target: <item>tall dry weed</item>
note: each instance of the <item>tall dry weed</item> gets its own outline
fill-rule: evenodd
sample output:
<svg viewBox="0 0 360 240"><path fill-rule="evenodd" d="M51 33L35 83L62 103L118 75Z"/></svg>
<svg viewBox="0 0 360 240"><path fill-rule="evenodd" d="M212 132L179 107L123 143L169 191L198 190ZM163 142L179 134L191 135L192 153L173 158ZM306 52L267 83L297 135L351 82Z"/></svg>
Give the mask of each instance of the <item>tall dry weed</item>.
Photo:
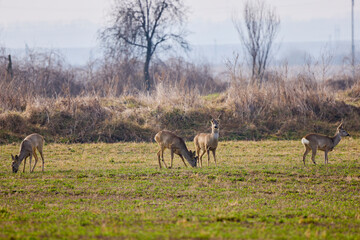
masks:
<svg viewBox="0 0 360 240"><path fill-rule="evenodd" d="M0 60L0 134L11 135L20 139L26 134L33 131L41 131L47 139L67 142L116 141L152 141L154 133L162 129L168 129L177 133L189 140L197 133L209 130L208 121L212 118L220 117L221 137L231 139L296 138L309 131L319 131L326 134L332 129L332 125L344 118L354 130L360 130L359 117L360 113L359 108L338 100L339 85L348 90L349 79L346 74L330 76L326 66L319 75L309 61L307 69L294 74L290 73L289 67L286 63L266 73L261 84L250 84L251 80L244 67L229 62L227 74L215 76L207 66L190 64L180 59L172 59L165 63L157 62L153 69L154 87L150 93L142 91L139 63L135 60L118 65L114 62L91 62L86 68L80 69L67 66L59 56L53 53L41 54L30 52L24 60L14 59L14 77L9 79L6 70L6 62ZM349 97L360 98L359 83L353 85ZM324 81L329 76L333 79ZM323 65L328 64L325 58Z"/></svg>

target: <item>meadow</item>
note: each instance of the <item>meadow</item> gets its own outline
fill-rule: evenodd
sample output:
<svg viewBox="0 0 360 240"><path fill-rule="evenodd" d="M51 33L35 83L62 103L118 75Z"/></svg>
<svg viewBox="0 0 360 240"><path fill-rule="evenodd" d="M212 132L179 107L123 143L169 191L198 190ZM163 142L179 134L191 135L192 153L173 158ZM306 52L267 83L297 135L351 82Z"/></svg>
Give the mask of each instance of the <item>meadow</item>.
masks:
<svg viewBox="0 0 360 240"><path fill-rule="evenodd" d="M220 141L217 153L218 159L218 167L212 161L203 168L185 168L179 157L175 156L173 169L159 169L156 154L158 148L155 143L134 143L46 144L44 148L45 164L45 172L41 173L41 164L36 167L35 172L30 174L28 165L25 173L20 172L16 174L11 173L10 153L18 153L19 144L0 145L0 238L5 239L360 239L360 164L359 139L344 138L329 156L329 164L324 166L324 157L321 151L316 157L317 165L312 164L309 155L305 167L302 162L303 147L299 141ZM165 160L170 161L170 154L168 149L165 153ZM193 149L193 142L187 142L188 148Z"/></svg>
<svg viewBox="0 0 360 240"><path fill-rule="evenodd" d="M360 239L360 155L358 148L360 141L360 84L359 65L351 66L346 55L339 66L335 64L332 50L325 48L319 56L305 55L303 65L293 66L286 60L269 65L265 72L254 75L254 68L247 64L248 60L235 53L232 59L226 59L221 69L205 60L194 63L180 56L155 56L149 71L144 71L144 62L133 48L113 54L108 54L90 59L84 66L71 66L60 52L43 49L27 49L23 56L10 56L7 48L0 47L0 108L0 239ZM211 118L220 119L220 141L217 151L218 167L212 162L202 168L185 168L179 157L175 157L173 169L159 169L156 153L158 148L153 139L157 132L164 129L172 131L189 141L199 132L209 132ZM305 167L302 161L304 149L300 142L301 137L310 132L332 135L341 121L353 138L344 138L329 156L329 165L324 165L324 153L318 152L317 165L313 165L309 155ZM11 154L18 154L21 139L32 133L38 133L45 137L45 172L41 172L41 164L30 174L28 165L24 174L22 165L17 175L11 172ZM170 162L170 152L166 151L166 161ZM188 142L189 149L194 150L193 142ZM144 82L144 73L150 77Z"/></svg>

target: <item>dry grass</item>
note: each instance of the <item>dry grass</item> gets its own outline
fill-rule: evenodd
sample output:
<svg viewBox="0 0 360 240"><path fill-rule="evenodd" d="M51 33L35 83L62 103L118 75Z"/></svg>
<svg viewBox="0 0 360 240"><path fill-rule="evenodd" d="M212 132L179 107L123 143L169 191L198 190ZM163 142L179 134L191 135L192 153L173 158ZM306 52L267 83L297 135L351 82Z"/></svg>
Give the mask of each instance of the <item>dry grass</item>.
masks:
<svg viewBox="0 0 360 240"><path fill-rule="evenodd" d="M336 100L333 96L328 96L325 91L320 96L321 91L305 91L303 97L300 87L291 87L292 83L283 83L283 89L278 90L269 86L260 88L248 86L236 88L232 85L227 92L207 97L202 97L194 91L186 94L175 88L168 88L158 85L156 93L150 95L124 96L117 98L79 97L48 99L40 98L27 102L24 111L3 111L0 115L0 133L3 137L3 142L9 142L16 138L21 139L31 132L43 133L48 141L73 142L151 141L156 132L163 129L174 131L189 140L198 132L209 131L208 121L212 118L220 117L220 134L223 139L250 139L255 140L271 138L282 139L291 139L298 138L308 132L316 132L331 135L340 121L344 119L346 128L351 130L356 137L360 128L359 119L360 111L357 106Z"/></svg>
<svg viewBox="0 0 360 240"><path fill-rule="evenodd" d="M191 139L199 131L209 131L208 121L212 118L220 117L221 130L220 134L223 139L296 139L308 132L316 132L326 134L333 134L335 127L341 120L345 121L346 128L351 129L356 136L360 129L360 110L357 101L358 84L348 78L345 74L329 76L315 72L314 67L310 64L296 75L289 73L286 66L271 70L265 76L262 85L249 84L250 80L236 64L231 65L225 75L214 76L209 66L186 63L181 59L170 59L166 63L158 62L153 66L154 88L151 93L144 93L141 88L138 61L122 62L95 61L80 69L67 66L60 56L54 52L43 53L30 52L24 59L14 59L14 77L10 78L6 71L6 62L0 62L0 87L8 91L0 91L0 143L19 141L32 132L42 133L48 141L67 142L86 142L151 141L156 132L163 129L174 131L187 139ZM352 87L344 102L343 90L350 86L351 81ZM326 78L333 79L326 82Z"/></svg>

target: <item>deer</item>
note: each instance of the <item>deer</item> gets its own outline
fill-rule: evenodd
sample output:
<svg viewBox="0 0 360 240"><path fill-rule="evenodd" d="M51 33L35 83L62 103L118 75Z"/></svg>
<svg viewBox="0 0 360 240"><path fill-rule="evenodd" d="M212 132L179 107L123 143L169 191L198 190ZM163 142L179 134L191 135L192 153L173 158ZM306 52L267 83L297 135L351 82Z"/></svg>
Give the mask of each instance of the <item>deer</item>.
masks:
<svg viewBox="0 0 360 240"><path fill-rule="evenodd" d="M338 145L342 137L346 136L350 136L350 134L345 131L343 127L343 123L341 123L337 128L335 135L332 137L327 136L320 134L314 134L316 133L309 134L303 137L301 141L305 148L305 151L303 155L303 162L305 166L305 161L306 155L310 152L308 151L312 151L312 155L311 159L316 166L315 158L317 150L320 150L325 152L325 164L328 164L328 152L333 150L334 149L336 145Z"/></svg>
<svg viewBox="0 0 360 240"><path fill-rule="evenodd" d="M165 148L166 149L170 149L171 153L171 164L169 168L170 169L172 168L173 164L174 153L175 154L177 154L182 160L185 166L187 167L187 166L184 159L185 158L189 164L193 167L196 167L197 162L197 158L194 150L194 152L188 150L184 140L180 137L173 133L173 132L165 130L162 130L156 134L154 138L160 147L160 149L157 153L160 169L162 168L161 164L161 160L163 162L166 168L168 168L164 160L164 156L163 156Z"/></svg>
<svg viewBox="0 0 360 240"><path fill-rule="evenodd" d="M194 139L194 143L197 155L198 155L198 159L199 163L198 165L202 167L202 158L206 151L207 154L208 160L208 167L210 163L210 160L209 151L212 151L213 156L215 164L217 167L216 158L216 150L218 145L219 131L219 124L217 120L214 119L210 120L212 132L210 133L200 133L196 135ZM200 155L200 151L201 149L202 153Z"/></svg>
<svg viewBox="0 0 360 240"><path fill-rule="evenodd" d="M12 161L12 169L13 173L17 173L19 169L20 164L24 159L24 166L23 171L25 174L25 170L26 160L29 156L30 158L30 173L33 172L37 163L38 159L36 152L36 148L38 150L41 156L42 160L42 172L44 172L44 161L43 152L44 138L40 135L36 133L29 135L21 142L20 147L20 151L19 155L15 155L15 158L11 153ZM32 155L35 159L35 163L32 169L31 168Z"/></svg>

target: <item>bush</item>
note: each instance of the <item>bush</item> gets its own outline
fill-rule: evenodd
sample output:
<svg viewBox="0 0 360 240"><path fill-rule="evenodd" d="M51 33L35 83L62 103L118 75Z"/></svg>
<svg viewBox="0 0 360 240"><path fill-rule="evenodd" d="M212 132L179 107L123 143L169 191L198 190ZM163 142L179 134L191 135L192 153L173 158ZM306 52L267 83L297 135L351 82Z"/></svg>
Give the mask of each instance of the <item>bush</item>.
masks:
<svg viewBox="0 0 360 240"><path fill-rule="evenodd" d="M30 52L24 59L14 60L14 77L10 78L6 70L6 63L0 60L0 87L7 90L0 92L0 134L3 138L2 143L15 139L20 139L33 132L41 132L49 141L77 142L153 141L153 137L159 130L167 129L175 132L189 141L199 132L210 132L209 119L220 117L220 135L222 139L246 139L257 140L266 138L287 139L295 139L310 131L326 134L332 134L337 123L344 119L346 128L351 127L352 131L360 131L360 110L353 102L349 104L338 99L344 84L350 84L350 78L343 76L344 81L318 81L315 75L307 72L300 73L291 77L279 70L267 73L262 83L258 85L252 84L249 78L232 70L220 81L212 72L208 65L197 65L186 62L182 59L170 59L165 62L154 62L152 73L155 85L151 93L143 92L141 62L135 59L117 61L105 59L91 62L84 68L77 68L66 65L61 56L53 52L45 53ZM359 83L354 83L347 96L356 102L360 97Z"/></svg>

